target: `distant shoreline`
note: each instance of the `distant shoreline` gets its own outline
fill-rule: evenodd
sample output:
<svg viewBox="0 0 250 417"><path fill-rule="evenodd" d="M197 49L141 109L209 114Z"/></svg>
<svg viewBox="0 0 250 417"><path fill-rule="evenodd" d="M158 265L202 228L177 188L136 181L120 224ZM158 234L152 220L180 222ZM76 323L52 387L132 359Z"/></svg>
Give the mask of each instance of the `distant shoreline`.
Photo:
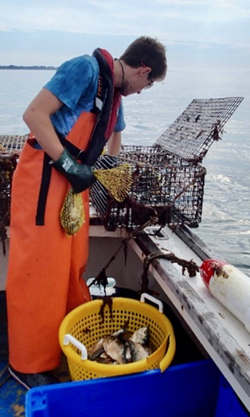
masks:
<svg viewBox="0 0 250 417"><path fill-rule="evenodd" d="M58 67L50 66L25 66L7 65L0 65L0 71L1 69L16 70L50 70L56 70L57 68Z"/></svg>

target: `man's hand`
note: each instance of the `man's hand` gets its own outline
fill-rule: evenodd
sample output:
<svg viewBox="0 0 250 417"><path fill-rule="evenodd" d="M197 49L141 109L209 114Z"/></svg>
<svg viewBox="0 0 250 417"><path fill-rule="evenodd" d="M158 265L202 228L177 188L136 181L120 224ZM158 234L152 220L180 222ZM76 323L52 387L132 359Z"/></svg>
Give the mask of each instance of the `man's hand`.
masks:
<svg viewBox="0 0 250 417"><path fill-rule="evenodd" d="M79 193L85 190L91 186L95 182L96 178L93 173L91 167L88 165L84 165L76 161L68 151L66 148L59 159L53 163L53 166L62 174L66 177L72 186L74 192Z"/></svg>

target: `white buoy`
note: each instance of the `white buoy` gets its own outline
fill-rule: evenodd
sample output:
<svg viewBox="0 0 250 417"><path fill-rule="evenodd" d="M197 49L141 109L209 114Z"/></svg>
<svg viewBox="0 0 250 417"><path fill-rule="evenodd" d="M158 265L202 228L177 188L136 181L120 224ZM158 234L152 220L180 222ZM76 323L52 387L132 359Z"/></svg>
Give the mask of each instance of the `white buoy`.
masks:
<svg viewBox="0 0 250 417"><path fill-rule="evenodd" d="M208 259L203 262L200 268L200 274L210 293L217 299L233 314L245 325L246 329L250 332L250 278L232 265L212 259Z"/></svg>

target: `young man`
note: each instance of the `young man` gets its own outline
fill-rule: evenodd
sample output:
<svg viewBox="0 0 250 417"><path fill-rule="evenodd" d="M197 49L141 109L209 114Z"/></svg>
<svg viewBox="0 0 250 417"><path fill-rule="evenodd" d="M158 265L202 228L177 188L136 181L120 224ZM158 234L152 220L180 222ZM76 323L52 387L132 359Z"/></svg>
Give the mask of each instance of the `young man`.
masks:
<svg viewBox="0 0 250 417"><path fill-rule="evenodd" d="M82 277L88 257L88 225L89 217L88 189L95 180L91 167L101 153L105 144L109 139L109 152L116 155L119 151L121 132L125 127L121 97L140 92L145 88L152 86L154 82L164 79L167 69L165 47L155 39L141 36L133 42L119 59L114 59L106 50L98 49L94 51L93 56L80 56L64 63L31 103L25 112L23 117L31 132L30 137L22 151L12 184L10 247L9 265L7 281L7 296L10 374L28 389L33 387L57 382L50 371L58 367L61 355L58 339L59 326L66 314L81 304L90 300L90 294ZM69 237L60 225L59 214L66 195L71 186L76 194L81 192L85 211L85 222L77 234Z"/></svg>

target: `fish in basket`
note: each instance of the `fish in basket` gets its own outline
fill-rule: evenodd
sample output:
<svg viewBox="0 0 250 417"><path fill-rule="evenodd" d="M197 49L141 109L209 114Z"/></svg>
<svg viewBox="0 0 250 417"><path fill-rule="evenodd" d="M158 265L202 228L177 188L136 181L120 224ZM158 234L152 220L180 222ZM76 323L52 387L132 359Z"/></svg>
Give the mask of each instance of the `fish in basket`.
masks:
<svg viewBox="0 0 250 417"><path fill-rule="evenodd" d="M84 304L75 309L67 315L60 326L59 335L60 344L63 351L67 358L70 374L73 381L90 379L136 373L152 369L159 369L163 372L171 363L175 353L175 337L172 325L168 318L163 313L163 307L162 302L147 294L142 294L140 301L126 298L118 297L112 298L112 306L103 305L103 300L95 300ZM143 338L150 340L151 351L147 354L142 354L142 350L130 351L133 356L133 361L129 358L124 356L124 360L117 360L107 363L98 362L93 355L93 347L98 347L98 343L107 344L114 342L116 340L115 335L121 331L126 322L126 331L133 335L129 343L138 348L139 343L143 349ZM146 298L157 305L157 308L145 302ZM122 343L121 338L118 343ZM109 345L108 349L113 348Z"/></svg>

